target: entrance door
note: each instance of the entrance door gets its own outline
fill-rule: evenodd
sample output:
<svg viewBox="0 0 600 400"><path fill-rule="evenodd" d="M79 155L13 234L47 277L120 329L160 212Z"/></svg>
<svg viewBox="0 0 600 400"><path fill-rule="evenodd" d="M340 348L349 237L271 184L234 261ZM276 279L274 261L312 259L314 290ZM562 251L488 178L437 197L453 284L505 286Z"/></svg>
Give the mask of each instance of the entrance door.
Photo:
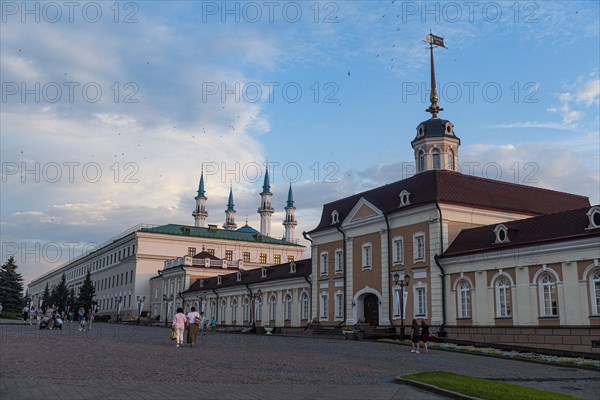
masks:
<svg viewBox="0 0 600 400"><path fill-rule="evenodd" d="M364 317L366 323L372 326L378 326L378 308L379 302L377 296L373 294L368 294L364 299Z"/></svg>

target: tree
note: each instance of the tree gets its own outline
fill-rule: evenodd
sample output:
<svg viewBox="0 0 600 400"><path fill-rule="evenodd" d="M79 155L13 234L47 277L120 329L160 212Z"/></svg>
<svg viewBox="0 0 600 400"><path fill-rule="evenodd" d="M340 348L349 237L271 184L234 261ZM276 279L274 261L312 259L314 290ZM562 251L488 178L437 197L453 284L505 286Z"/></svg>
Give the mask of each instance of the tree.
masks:
<svg viewBox="0 0 600 400"><path fill-rule="evenodd" d="M54 293L54 301L59 310L65 310L68 303L69 297L69 293L66 282L66 276L63 272L60 283L53 289Z"/></svg>
<svg viewBox="0 0 600 400"><path fill-rule="evenodd" d="M0 267L0 302L3 306L4 310L11 312L20 312L23 307L23 280L21 276L17 271L18 266L15 263L14 257L10 256L5 264Z"/></svg>
<svg viewBox="0 0 600 400"><path fill-rule="evenodd" d="M44 310L49 306L51 301L51 297L49 287L47 282L45 289L42 296L42 306Z"/></svg>
<svg viewBox="0 0 600 400"><path fill-rule="evenodd" d="M74 309L76 305L75 292L73 286L69 291L67 305L72 309Z"/></svg>
<svg viewBox="0 0 600 400"><path fill-rule="evenodd" d="M78 300L78 305L83 306L86 310L90 308L94 300L95 294L95 289L92 282L91 277L91 272L88 270L84 280L80 289Z"/></svg>

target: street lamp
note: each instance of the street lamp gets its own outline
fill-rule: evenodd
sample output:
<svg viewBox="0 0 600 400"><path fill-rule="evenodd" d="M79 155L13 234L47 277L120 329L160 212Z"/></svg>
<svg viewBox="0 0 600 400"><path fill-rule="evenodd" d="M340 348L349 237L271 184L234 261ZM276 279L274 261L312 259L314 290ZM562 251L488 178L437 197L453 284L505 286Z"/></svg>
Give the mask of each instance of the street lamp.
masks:
<svg viewBox="0 0 600 400"><path fill-rule="evenodd" d="M120 296L116 298L116 322L119 323L120 321L120 306L123 299L123 298L124 297Z"/></svg>
<svg viewBox="0 0 600 400"><path fill-rule="evenodd" d="M173 293L169 296L163 294L163 300L165 303L165 326L168 326L168 305L170 301L173 301L174 297Z"/></svg>
<svg viewBox="0 0 600 400"><path fill-rule="evenodd" d="M136 296L136 297L138 304L138 315L137 322L138 326L140 324L140 320L141 314L142 304L145 300L145 296L144 295L141 299L140 296Z"/></svg>
<svg viewBox="0 0 600 400"><path fill-rule="evenodd" d="M404 340L405 331L404 322L404 289L409 283L410 279L410 275L404 273L404 277L401 281L400 274L396 272L393 276L395 285L397 286L399 285L401 289L400 297L398 302L399 304L399 308L401 319L401 325L400 332L401 340Z"/></svg>
<svg viewBox="0 0 600 400"><path fill-rule="evenodd" d="M255 334L256 332L256 321L255 317L256 313L255 307L256 309L256 300L261 301L262 297L262 293L261 289L259 289L254 293L251 292L252 306L252 330Z"/></svg>

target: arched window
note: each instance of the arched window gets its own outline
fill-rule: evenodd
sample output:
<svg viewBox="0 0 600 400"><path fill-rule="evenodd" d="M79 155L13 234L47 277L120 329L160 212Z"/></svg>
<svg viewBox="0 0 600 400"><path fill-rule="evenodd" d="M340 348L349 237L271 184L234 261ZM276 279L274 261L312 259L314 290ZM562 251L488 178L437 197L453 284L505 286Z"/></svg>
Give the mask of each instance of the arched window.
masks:
<svg viewBox="0 0 600 400"><path fill-rule="evenodd" d="M216 305L217 305L216 301L212 301L210 305L210 314L211 318L217 319L216 310Z"/></svg>
<svg viewBox="0 0 600 400"><path fill-rule="evenodd" d="M255 320L258 321L262 320L262 301L260 297L255 300Z"/></svg>
<svg viewBox="0 0 600 400"><path fill-rule="evenodd" d="M237 314L238 304L237 299L233 299L232 302L232 321L236 321L237 319Z"/></svg>
<svg viewBox="0 0 600 400"><path fill-rule="evenodd" d="M426 167L425 158L425 154L423 150L420 150L418 154L419 170L418 172L422 172L425 171Z"/></svg>
<svg viewBox="0 0 600 400"><path fill-rule="evenodd" d="M435 169L440 169L440 153L438 149L433 149L432 152L432 168Z"/></svg>
<svg viewBox="0 0 600 400"><path fill-rule="evenodd" d="M222 302L221 313L221 319L223 323L225 323L226 317L226 312L227 304L225 300Z"/></svg>
<svg viewBox="0 0 600 400"><path fill-rule="evenodd" d="M459 318L471 318L471 286L468 281L462 280L457 284L457 289L459 314Z"/></svg>
<svg viewBox="0 0 600 400"><path fill-rule="evenodd" d="M292 296L289 294L287 294L285 298L285 320L291 320L292 316Z"/></svg>
<svg viewBox="0 0 600 400"><path fill-rule="evenodd" d="M250 303L248 298L245 298L243 301L243 320L245 321L249 321L250 319Z"/></svg>
<svg viewBox="0 0 600 400"><path fill-rule="evenodd" d="M447 165L448 163L448 169L454 171L455 169L454 158L454 154L453 150L449 149L447 153L448 160Z"/></svg>
<svg viewBox="0 0 600 400"><path fill-rule="evenodd" d="M506 277L500 277L496 282L495 286L496 304L496 314L497 318L506 318L511 317L511 294L510 283Z"/></svg>
<svg viewBox="0 0 600 400"><path fill-rule="evenodd" d="M600 268L591 274L590 283L590 287L592 295L592 315L596 316L600 315Z"/></svg>
<svg viewBox="0 0 600 400"><path fill-rule="evenodd" d="M308 320L309 318L309 297L307 293L306 292L302 294L301 301L301 315L303 320Z"/></svg>
<svg viewBox="0 0 600 400"><path fill-rule="evenodd" d="M553 317L558 315L557 298L557 288L555 279L553 275L546 273L541 276L539 280L540 294L541 316L544 317Z"/></svg>
<svg viewBox="0 0 600 400"><path fill-rule="evenodd" d="M269 303L270 307L269 308L270 320L275 321L277 316L276 314L277 308L277 300L275 296L273 294L270 298Z"/></svg>

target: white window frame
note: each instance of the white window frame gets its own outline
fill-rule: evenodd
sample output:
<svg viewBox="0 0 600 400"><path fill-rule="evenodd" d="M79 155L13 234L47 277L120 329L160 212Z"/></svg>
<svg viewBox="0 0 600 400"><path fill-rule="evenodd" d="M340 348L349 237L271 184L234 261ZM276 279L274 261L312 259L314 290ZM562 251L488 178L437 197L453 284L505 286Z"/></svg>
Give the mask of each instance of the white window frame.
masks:
<svg viewBox="0 0 600 400"><path fill-rule="evenodd" d="M244 298L242 305L243 305L243 321L249 321L250 319L250 302L248 298L246 298L248 297Z"/></svg>
<svg viewBox="0 0 600 400"><path fill-rule="evenodd" d="M344 299L343 292L341 291L337 291L335 295L335 319L343 319L343 305Z"/></svg>
<svg viewBox="0 0 600 400"><path fill-rule="evenodd" d="M591 271L589 280L590 286L591 295L592 315L596 316L600 316L600 269L596 269Z"/></svg>
<svg viewBox="0 0 600 400"><path fill-rule="evenodd" d="M271 295L269 298L269 320L272 321L276 321L277 315L277 299L275 295Z"/></svg>
<svg viewBox="0 0 600 400"><path fill-rule="evenodd" d="M427 286L420 282L413 287L414 309L414 318L427 318L427 310L428 312L427 303Z"/></svg>
<svg viewBox="0 0 600 400"><path fill-rule="evenodd" d="M413 235L413 262L424 262L425 260L426 249L425 232L418 232ZM419 246L418 239L422 239L422 246Z"/></svg>
<svg viewBox="0 0 600 400"><path fill-rule="evenodd" d="M310 319L309 318L310 305L309 300L309 295L305 292L303 292L301 296L301 319L306 320Z"/></svg>
<svg viewBox="0 0 600 400"><path fill-rule="evenodd" d="M223 299L221 310L221 321L226 321L226 314L227 302L224 300Z"/></svg>
<svg viewBox="0 0 600 400"><path fill-rule="evenodd" d="M232 321L237 321L237 316L238 306L237 299L234 298L231 303L232 311Z"/></svg>
<svg viewBox="0 0 600 400"><path fill-rule="evenodd" d="M262 302L260 298L257 298L255 301L255 311L256 315L254 317L256 321L262 321Z"/></svg>
<svg viewBox="0 0 600 400"><path fill-rule="evenodd" d="M404 262L404 248L403 237L401 236L397 236L392 239L393 262L395 264L403 264Z"/></svg>
<svg viewBox="0 0 600 400"><path fill-rule="evenodd" d="M501 276L496 279L494 286L496 301L496 318L512 318L512 297L510 281L506 276Z"/></svg>
<svg viewBox="0 0 600 400"><path fill-rule="evenodd" d="M538 281L539 283L540 309L540 317L559 317L558 302L557 280L551 273L545 273L540 276ZM554 313L554 308L556 309Z"/></svg>
<svg viewBox="0 0 600 400"><path fill-rule="evenodd" d="M320 255L320 275L328 275L328 253L327 251L323 251Z"/></svg>
<svg viewBox="0 0 600 400"><path fill-rule="evenodd" d="M328 297L329 297L327 293L322 293L321 296L320 319L328 319Z"/></svg>
<svg viewBox="0 0 600 400"><path fill-rule="evenodd" d="M284 299L284 304L285 308L284 313L284 319L290 321L291 321L292 317L292 308L293 302L291 294L287 293Z"/></svg>
<svg viewBox="0 0 600 400"><path fill-rule="evenodd" d="M471 292L472 288L470 283L465 279L461 279L457 284L457 291L456 289L458 304L458 318L467 319L472 318L472 299Z"/></svg>
<svg viewBox="0 0 600 400"><path fill-rule="evenodd" d="M342 273L343 271L343 249L339 248L335 250L334 255L334 272L337 273Z"/></svg>
<svg viewBox="0 0 600 400"><path fill-rule="evenodd" d="M368 269L372 269L373 261L373 247L371 242L366 242L368 243L364 243L361 247L362 268L363 270Z"/></svg>

